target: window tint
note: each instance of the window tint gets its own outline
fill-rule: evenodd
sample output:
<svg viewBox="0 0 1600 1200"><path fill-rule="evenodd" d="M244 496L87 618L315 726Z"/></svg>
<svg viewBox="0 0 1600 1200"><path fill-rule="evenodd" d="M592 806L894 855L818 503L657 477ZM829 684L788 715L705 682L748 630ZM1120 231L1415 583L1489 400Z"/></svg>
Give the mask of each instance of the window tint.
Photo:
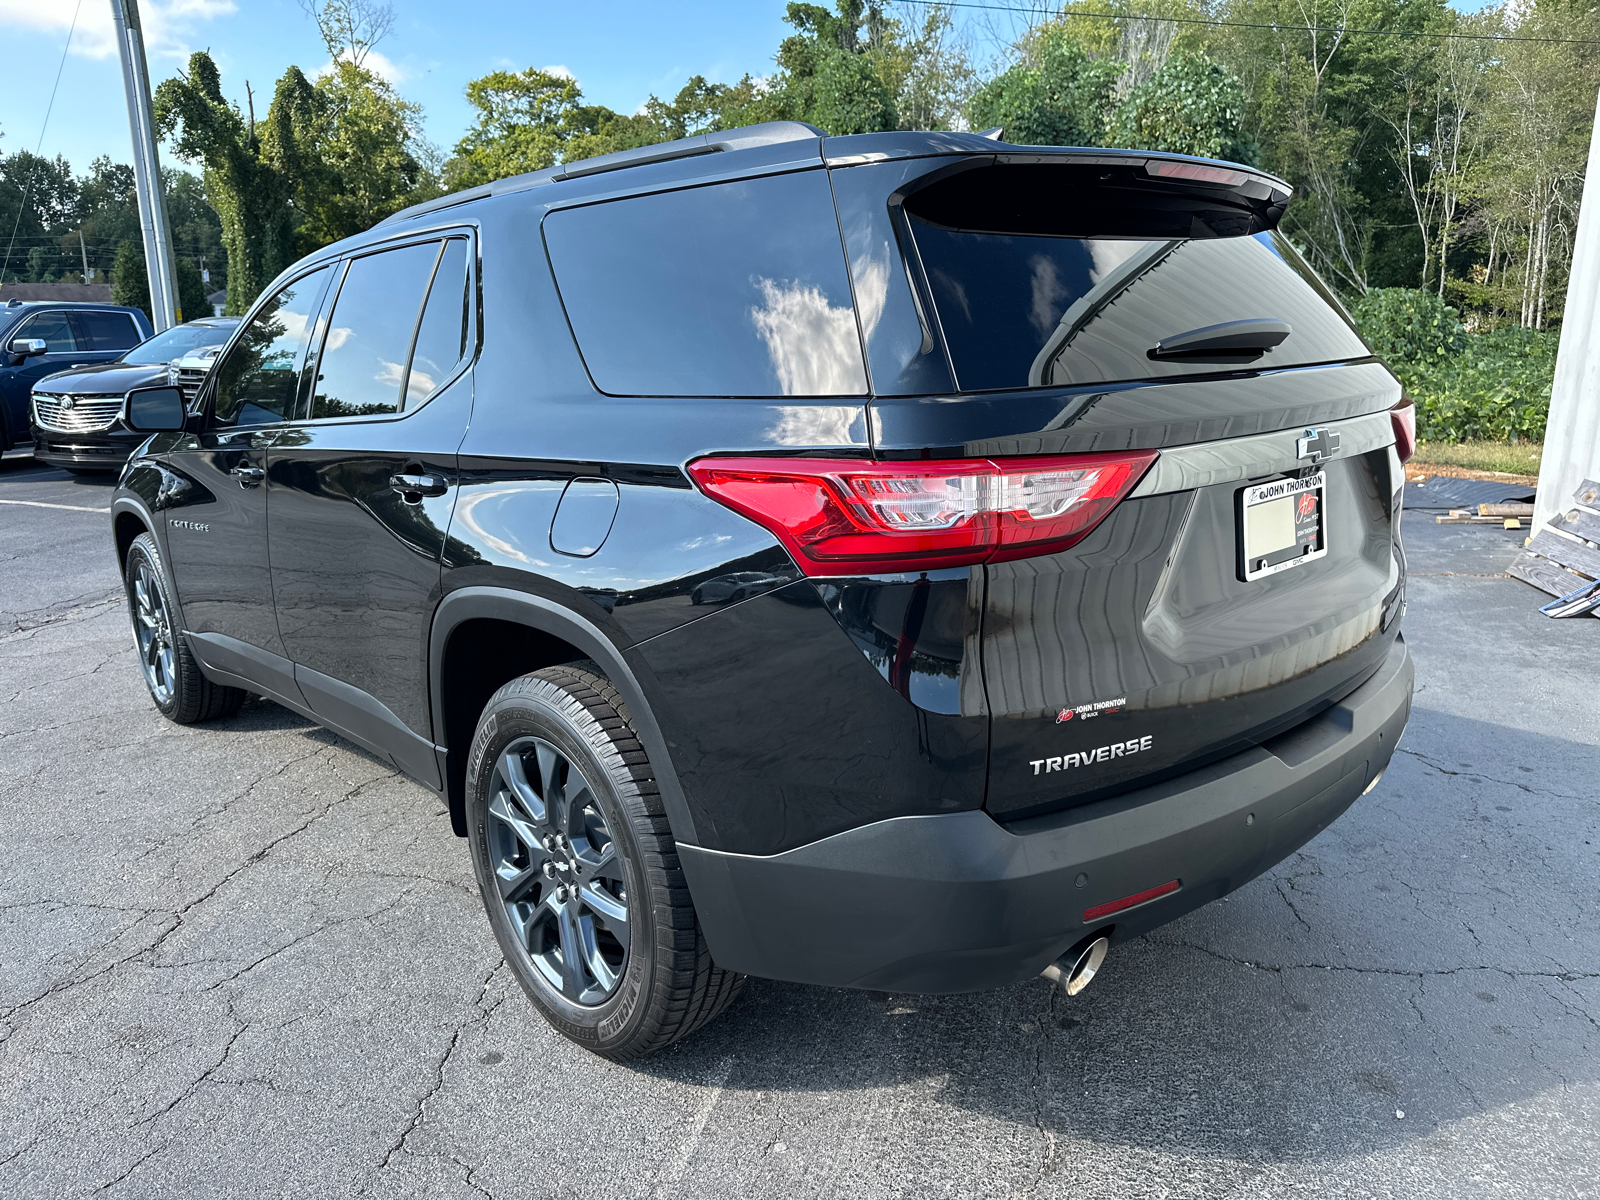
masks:
<svg viewBox="0 0 1600 1200"><path fill-rule="evenodd" d="M288 285L260 309L225 358L214 368L217 381L214 420L221 425L251 425L290 418L297 390L297 365L309 339L316 301L332 269L326 266Z"/></svg>
<svg viewBox="0 0 1600 1200"><path fill-rule="evenodd" d="M114 351L130 349L141 341L142 336L132 317L125 313L80 310L73 314L84 348L96 351Z"/></svg>
<svg viewBox="0 0 1600 1200"><path fill-rule="evenodd" d="M961 389L976 390L1077 384L1163 377L1241 367L1266 369L1364 356L1369 352L1280 234L1186 239L1104 239L973 232L939 226L914 216L909 220ZM1212 324L1255 318L1283 319L1294 332L1277 348L1256 359L1151 359L1148 352L1164 339Z"/></svg>
<svg viewBox="0 0 1600 1200"><path fill-rule="evenodd" d="M469 332L469 304L468 241L456 237L448 241L434 277L419 328L407 378L405 407L411 408L427 400L448 377L467 352Z"/></svg>
<svg viewBox="0 0 1600 1200"><path fill-rule="evenodd" d="M615 394L650 395L808 396L865 394L866 376L831 193L824 171L812 171L633 198L551 213L543 226L562 298L589 371L600 390Z"/></svg>
<svg viewBox="0 0 1600 1200"><path fill-rule="evenodd" d="M47 342L47 353L68 353L80 350L65 312L55 311L34 314L25 319L8 337L10 342L29 339L41 339Z"/></svg>
<svg viewBox="0 0 1600 1200"><path fill-rule="evenodd" d="M439 252L439 242L428 242L352 259L329 318L311 404L311 419L382 414L398 411L405 367L425 290Z"/></svg>

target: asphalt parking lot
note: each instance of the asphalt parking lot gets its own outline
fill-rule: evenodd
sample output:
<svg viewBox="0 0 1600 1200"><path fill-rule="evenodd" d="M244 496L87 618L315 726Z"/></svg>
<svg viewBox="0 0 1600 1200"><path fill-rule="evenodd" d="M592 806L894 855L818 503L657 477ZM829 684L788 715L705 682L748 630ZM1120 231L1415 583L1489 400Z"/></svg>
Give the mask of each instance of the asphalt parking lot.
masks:
<svg viewBox="0 0 1600 1200"><path fill-rule="evenodd" d="M464 843L452 837L438 801L355 747L268 702L251 701L236 719L184 729L163 721L143 693L109 542L109 482L79 481L11 454L0 467L0 1081L0 1196L555 1196L1600 1197L1600 620L1546 620L1533 590L1501 575L1522 535L1406 517L1412 576L1406 631L1417 661L1417 703L1400 751L1382 784L1302 852L1232 896L1113 953L1094 987L1070 1002L1041 980L1000 992L943 998L840 991L754 981L722 1021L653 1060L625 1068L592 1057L553 1034L527 1005L502 962L481 912Z"/></svg>

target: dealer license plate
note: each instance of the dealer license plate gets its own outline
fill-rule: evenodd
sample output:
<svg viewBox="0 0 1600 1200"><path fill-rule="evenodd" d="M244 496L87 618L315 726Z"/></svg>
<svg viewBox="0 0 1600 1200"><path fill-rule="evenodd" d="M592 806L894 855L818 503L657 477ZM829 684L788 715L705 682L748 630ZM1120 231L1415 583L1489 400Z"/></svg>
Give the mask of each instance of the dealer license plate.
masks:
<svg viewBox="0 0 1600 1200"><path fill-rule="evenodd" d="M1284 479L1240 489L1240 564L1242 579L1249 581L1294 568L1323 557L1327 553L1325 529L1325 472L1305 478Z"/></svg>

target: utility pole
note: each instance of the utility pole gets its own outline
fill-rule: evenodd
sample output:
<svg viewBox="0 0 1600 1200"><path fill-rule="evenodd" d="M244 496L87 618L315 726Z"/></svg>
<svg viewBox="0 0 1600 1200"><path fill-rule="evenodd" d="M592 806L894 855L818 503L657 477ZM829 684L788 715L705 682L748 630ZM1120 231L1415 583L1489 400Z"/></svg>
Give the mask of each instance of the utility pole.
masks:
<svg viewBox="0 0 1600 1200"><path fill-rule="evenodd" d="M133 158L152 309L151 317L157 333L183 321L177 290L172 245L158 160L147 65L137 0L110 0L123 73L133 148Z"/></svg>
<svg viewBox="0 0 1600 1200"><path fill-rule="evenodd" d="M93 273L88 264L85 241L84 241L81 226L78 234L80 242L80 250L83 270L82 277L84 283L87 284L91 283L93 279Z"/></svg>

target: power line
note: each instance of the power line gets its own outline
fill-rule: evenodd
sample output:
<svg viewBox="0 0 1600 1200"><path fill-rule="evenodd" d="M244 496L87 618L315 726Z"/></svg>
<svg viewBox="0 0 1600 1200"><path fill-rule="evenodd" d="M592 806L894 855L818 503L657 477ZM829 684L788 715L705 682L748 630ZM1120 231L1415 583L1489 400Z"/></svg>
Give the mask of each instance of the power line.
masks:
<svg viewBox="0 0 1600 1200"><path fill-rule="evenodd" d="M1521 42L1547 44L1600 45L1600 39L1591 39L1438 32L1433 33L1396 30L1354 28L1339 26L1306 26L1200 18L1188 18L1112 12L1062 9L1060 15L1120 20L1137 20L1164 23L1272 30L1285 33L1312 32L1418 38L1452 39L1497 42ZM1041 8L982 3L971 0L901 0L901 2L934 6L1033 15L1041 15Z"/></svg>
<svg viewBox="0 0 1600 1200"><path fill-rule="evenodd" d="M40 153L67 56L81 6L82 0L77 0L68 35L43 122L34 157L38 158ZM3 266L0 266L0 278L9 267L9 262L22 215L26 210L29 189L32 181L32 171L25 185L18 213L13 227L11 244L9 244Z"/></svg>

